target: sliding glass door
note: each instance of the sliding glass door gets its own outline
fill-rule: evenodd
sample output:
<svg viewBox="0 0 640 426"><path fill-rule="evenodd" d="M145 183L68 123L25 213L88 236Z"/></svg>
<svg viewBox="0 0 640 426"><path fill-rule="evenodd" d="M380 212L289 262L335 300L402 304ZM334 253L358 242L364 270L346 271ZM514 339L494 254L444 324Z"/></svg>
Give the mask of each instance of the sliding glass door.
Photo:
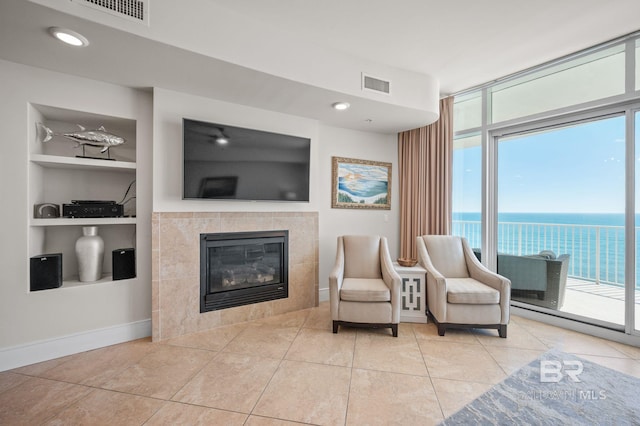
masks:
<svg viewBox="0 0 640 426"><path fill-rule="evenodd" d="M485 266L511 278L513 285L513 306L549 314L568 328L582 329L581 322L635 335L628 338L618 334L622 340L637 343L640 331L640 35L633 34L615 41L594 47L520 73L504 77L455 96L454 108L453 215L453 233L467 237Z"/></svg>
<svg viewBox="0 0 640 426"><path fill-rule="evenodd" d="M497 155L497 272L512 280L512 300L525 306L534 306L538 309L564 312L569 316L620 330L625 322L625 115L618 114L538 128L530 127L494 138Z"/></svg>
<svg viewBox="0 0 640 426"><path fill-rule="evenodd" d="M635 213L634 217L635 257L635 284L629 293L632 300L631 304L635 313L631 327L637 332L640 332L640 261L637 260L640 258L640 111L634 112L633 128L628 132L634 135L635 143ZM637 81L640 85L640 76ZM639 48L636 52L640 52Z"/></svg>

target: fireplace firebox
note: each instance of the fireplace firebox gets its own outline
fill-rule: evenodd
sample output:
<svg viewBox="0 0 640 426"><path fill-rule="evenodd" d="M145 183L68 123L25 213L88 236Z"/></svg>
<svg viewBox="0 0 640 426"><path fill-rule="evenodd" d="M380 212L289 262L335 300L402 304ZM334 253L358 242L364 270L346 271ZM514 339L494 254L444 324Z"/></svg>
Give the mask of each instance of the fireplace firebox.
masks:
<svg viewBox="0 0 640 426"><path fill-rule="evenodd" d="M288 298L288 230L277 231L200 234L200 280L201 284L200 313L284 298Z"/></svg>

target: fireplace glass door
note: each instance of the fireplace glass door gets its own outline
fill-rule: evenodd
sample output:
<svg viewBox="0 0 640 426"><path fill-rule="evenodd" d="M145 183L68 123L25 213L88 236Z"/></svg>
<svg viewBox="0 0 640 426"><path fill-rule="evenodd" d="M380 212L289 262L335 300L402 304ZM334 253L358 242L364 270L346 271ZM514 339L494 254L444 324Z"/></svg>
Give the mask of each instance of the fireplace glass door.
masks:
<svg viewBox="0 0 640 426"><path fill-rule="evenodd" d="M288 231L274 231L210 234L201 234L201 312L226 308L288 297Z"/></svg>
<svg viewBox="0 0 640 426"><path fill-rule="evenodd" d="M283 251L283 244L279 242L268 242L269 239L254 239L249 242L240 244L224 245L208 249L210 271L209 282L209 291L212 293L270 284L279 283L281 279Z"/></svg>

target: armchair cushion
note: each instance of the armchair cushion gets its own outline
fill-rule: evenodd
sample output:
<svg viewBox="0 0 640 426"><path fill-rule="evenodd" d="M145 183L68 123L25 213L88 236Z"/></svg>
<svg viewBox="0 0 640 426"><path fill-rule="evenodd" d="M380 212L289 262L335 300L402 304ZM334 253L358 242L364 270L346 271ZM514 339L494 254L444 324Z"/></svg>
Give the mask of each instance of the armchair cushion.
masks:
<svg viewBox="0 0 640 426"><path fill-rule="evenodd" d="M493 288L471 278L450 278L446 279L447 289L447 302L454 304L498 304L500 301L500 292Z"/></svg>
<svg viewBox="0 0 640 426"><path fill-rule="evenodd" d="M344 278L340 293L340 299L344 301L365 302L389 302L391 299L390 291L389 289L382 279L368 278Z"/></svg>
<svg viewBox="0 0 640 426"><path fill-rule="evenodd" d="M470 277L465 259L463 248L459 240L445 236L430 236L424 241L432 263L435 269L441 273L445 278L465 278Z"/></svg>
<svg viewBox="0 0 640 426"><path fill-rule="evenodd" d="M344 263L344 278L381 278L380 241L380 237L366 236L348 236L343 239L344 249L344 254L347 261Z"/></svg>

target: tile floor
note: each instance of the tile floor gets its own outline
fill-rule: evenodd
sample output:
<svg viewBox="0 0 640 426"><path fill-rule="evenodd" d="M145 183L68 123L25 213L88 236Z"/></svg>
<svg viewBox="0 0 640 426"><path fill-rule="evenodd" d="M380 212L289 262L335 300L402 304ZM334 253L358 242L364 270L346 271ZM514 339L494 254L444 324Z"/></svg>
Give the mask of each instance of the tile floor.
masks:
<svg viewBox="0 0 640 426"><path fill-rule="evenodd" d="M515 316L511 320L508 339L499 339L495 330L451 331L439 338L433 324L401 324L398 338L390 337L390 330L341 329L337 335L332 334L328 303L322 303L320 307L247 323L223 327L154 344L147 340L140 340L69 356L0 373L0 424L93 425L180 425L184 424L263 425L283 425L299 423L336 425L411 424L425 425L438 423L522 366L529 363L552 346L640 378L640 349L565 330Z"/></svg>

